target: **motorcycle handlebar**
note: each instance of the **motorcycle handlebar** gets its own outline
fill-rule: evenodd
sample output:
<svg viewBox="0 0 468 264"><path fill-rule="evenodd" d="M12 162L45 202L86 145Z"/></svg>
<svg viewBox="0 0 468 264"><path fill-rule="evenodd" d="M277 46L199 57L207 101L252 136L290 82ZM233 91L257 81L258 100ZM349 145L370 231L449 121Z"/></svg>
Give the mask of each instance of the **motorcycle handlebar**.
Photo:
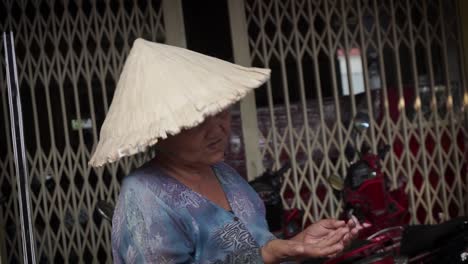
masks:
<svg viewBox="0 0 468 264"><path fill-rule="evenodd" d="M368 239L365 240L371 240L376 237L381 235L382 234L393 231L403 231L404 229L404 227L400 226L394 226L396 227L391 227L380 230L377 232L366 238Z"/></svg>
<svg viewBox="0 0 468 264"><path fill-rule="evenodd" d="M468 233L468 217L458 217L444 223L435 225L423 225L407 226L403 232L400 251L401 255L409 256L413 256L423 251L430 251L442 245L455 236L459 235L461 233Z"/></svg>

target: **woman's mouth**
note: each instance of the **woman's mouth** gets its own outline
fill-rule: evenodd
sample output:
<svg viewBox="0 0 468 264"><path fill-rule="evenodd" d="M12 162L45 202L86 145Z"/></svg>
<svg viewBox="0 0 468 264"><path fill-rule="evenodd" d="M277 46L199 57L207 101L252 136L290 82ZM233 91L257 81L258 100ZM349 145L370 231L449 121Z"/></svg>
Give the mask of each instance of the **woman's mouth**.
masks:
<svg viewBox="0 0 468 264"><path fill-rule="evenodd" d="M207 145L209 149L217 149L221 147L223 140L221 138L216 140L215 140L210 143Z"/></svg>

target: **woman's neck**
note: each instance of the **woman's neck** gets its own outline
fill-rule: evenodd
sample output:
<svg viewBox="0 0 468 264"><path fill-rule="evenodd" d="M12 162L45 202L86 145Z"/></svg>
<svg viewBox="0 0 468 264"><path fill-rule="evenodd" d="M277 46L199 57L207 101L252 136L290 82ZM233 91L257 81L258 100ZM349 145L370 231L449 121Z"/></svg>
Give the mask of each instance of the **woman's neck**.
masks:
<svg viewBox="0 0 468 264"><path fill-rule="evenodd" d="M229 202L219 180L209 164L203 163L192 163L181 160L179 160L172 155L161 154L156 156L154 163L165 171L170 176L207 199L228 211L231 210Z"/></svg>
<svg viewBox="0 0 468 264"><path fill-rule="evenodd" d="M178 159L175 157L168 155L164 153L158 153L153 162L170 174L172 176L179 179L181 178L188 181L192 182L201 181L205 180L210 177L213 173L210 165L202 163L190 162Z"/></svg>

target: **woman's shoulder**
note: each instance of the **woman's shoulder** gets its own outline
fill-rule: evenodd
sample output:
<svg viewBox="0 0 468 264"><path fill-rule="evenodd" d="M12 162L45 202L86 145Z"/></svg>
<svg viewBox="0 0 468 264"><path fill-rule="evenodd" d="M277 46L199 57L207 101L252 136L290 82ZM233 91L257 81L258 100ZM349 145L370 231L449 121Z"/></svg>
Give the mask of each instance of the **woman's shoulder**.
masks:
<svg viewBox="0 0 468 264"><path fill-rule="evenodd" d="M225 162L219 162L213 166L218 176L219 176L225 180L228 181L245 182L245 180L235 169Z"/></svg>
<svg viewBox="0 0 468 264"><path fill-rule="evenodd" d="M134 170L125 177L122 183L121 192L125 193L129 191L137 192L136 196L144 196L151 200L157 201L158 204L166 206L169 208L178 208L182 205L185 205L189 199L189 201L195 201L200 200L195 193L194 193L184 185L167 174L159 167L150 163Z"/></svg>
<svg viewBox="0 0 468 264"><path fill-rule="evenodd" d="M171 189L167 181L164 180L164 174L153 166L148 166L144 165L131 171L128 175L123 178L119 195L119 200L125 201L128 206L143 208L146 210L166 210L171 211L174 206L174 200L171 199L172 193L170 193Z"/></svg>
<svg viewBox="0 0 468 264"><path fill-rule="evenodd" d="M134 190L141 190L139 191L148 190L154 190L155 187L159 186L162 179L164 175L161 171L155 168L152 164L148 162L137 168L131 170L129 174L124 177L121 184L121 193L131 189Z"/></svg>
<svg viewBox="0 0 468 264"><path fill-rule="evenodd" d="M232 187L233 186L237 186L243 190L246 191L253 191L253 190L247 180L243 177L232 167L226 163L224 162L219 162L221 163L217 163L214 167L217 175L222 183Z"/></svg>
<svg viewBox="0 0 468 264"><path fill-rule="evenodd" d="M222 171L238 175L237 171L227 163L223 161L222 161L213 165L214 168Z"/></svg>

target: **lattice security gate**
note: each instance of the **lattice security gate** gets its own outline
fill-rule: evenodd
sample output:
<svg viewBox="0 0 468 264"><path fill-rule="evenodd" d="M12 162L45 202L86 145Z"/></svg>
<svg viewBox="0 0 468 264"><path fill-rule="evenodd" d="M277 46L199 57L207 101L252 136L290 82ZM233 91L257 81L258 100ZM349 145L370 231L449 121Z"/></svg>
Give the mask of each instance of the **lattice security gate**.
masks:
<svg viewBox="0 0 468 264"><path fill-rule="evenodd" d="M304 222L338 215L339 202L326 182L326 177L333 174L344 176L349 161L346 157L346 150L353 138L350 122L355 113L365 110L370 114L372 126L365 138L375 151L379 144L390 144L394 150L384 161L384 172L391 177L392 186L396 186L402 180L408 181L407 190L412 210L412 223L433 223L443 218L465 214L468 209L467 160L466 154L467 126L466 112L468 97L463 69L460 30L457 2L452 0L424 0L420 1L402 0L246 0L244 5L251 65L272 67L272 79L263 90L257 92L257 103L266 107L259 109L257 118L263 145L261 155L264 163L271 162L278 166L287 159L292 160L292 169L282 189L284 195L293 194L285 204L305 210ZM268 97L265 103L258 99Z"/></svg>
<svg viewBox="0 0 468 264"><path fill-rule="evenodd" d="M131 44L137 36L161 42L170 37L166 31L168 18L163 16L163 8L170 8L159 0L131 1L49 1L33 0L29 1L0 1L0 31L9 30L14 31L17 52L18 74L22 94L27 156L29 163L37 256L40 263L98 263L111 262L110 241L110 224L102 221L94 211L96 203L99 199L115 201L118 195L120 179L133 167L141 163L146 157L135 157L94 172L87 164L93 147L97 142L98 131L108 109L118 77ZM0 58L2 65L0 73L0 136L1 140L0 161L0 181L2 200L0 243L5 263L16 263L21 261L21 247L14 168L9 127L4 61L2 46ZM170 0L169 5L179 2Z"/></svg>

